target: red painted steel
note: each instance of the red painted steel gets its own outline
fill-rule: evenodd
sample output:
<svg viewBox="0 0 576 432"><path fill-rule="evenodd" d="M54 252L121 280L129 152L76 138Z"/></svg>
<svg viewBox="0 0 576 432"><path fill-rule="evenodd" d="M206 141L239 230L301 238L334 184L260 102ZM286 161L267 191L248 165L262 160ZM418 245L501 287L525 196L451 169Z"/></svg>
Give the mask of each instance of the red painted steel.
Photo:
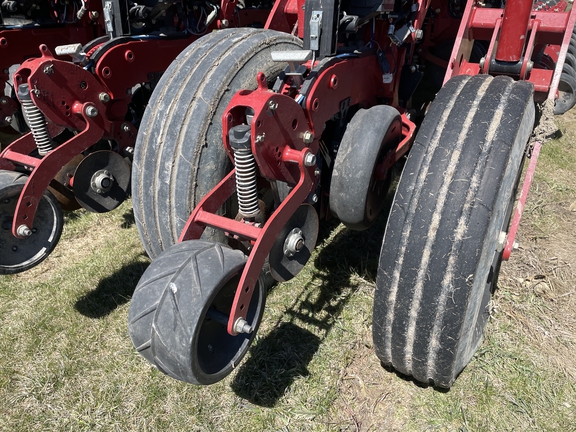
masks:
<svg viewBox="0 0 576 432"><path fill-rule="evenodd" d="M530 164L529 164L518 201L516 207L508 232L502 258L504 260L508 260L514 247L516 236L524 209L530 187L534 177L537 162L540 152L542 144L539 142L535 142L531 154Z"/></svg>
<svg viewBox="0 0 576 432"><path fill-rule="evenodd" d="M534 0L507 0L502 20L502 27L499 37L499 41L495 56L496 61L511 62L519 62L522 56L526 42L528 28Z"/></svg>

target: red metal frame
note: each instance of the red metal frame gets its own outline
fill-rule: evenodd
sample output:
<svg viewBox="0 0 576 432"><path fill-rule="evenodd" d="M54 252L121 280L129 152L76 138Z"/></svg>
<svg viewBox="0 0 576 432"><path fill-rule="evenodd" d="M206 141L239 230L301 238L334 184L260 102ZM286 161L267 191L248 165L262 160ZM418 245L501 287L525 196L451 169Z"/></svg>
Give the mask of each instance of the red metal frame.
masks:
<svg viewBox="0 0 576 432"><path fill-rule="evenodd" d="M52 49L60 45L75 43L86 44L90 41L99 37L105 35L101 1L87 0L86 5L90 12L84 14L82 18L73 23L59 24L43 27L34 26L8 27L0 29L0 82L9 82L9 70L11 66L21 64L26 60L38 55L38 47L43 44ZM18 104L6 93L1 99L0 108L0 124L4 122L5 118L13 115L18 110ZM1 94L5 94L3 88Z"/></svg>
<svg viewBox="0 0 576 432"><path fill-rule="evenodd" d="M508 260L514 247L516 236L527 198L535 173L536 166L542 145L541 142L535 142L531 154L530 163L527 170L521 191L508 232L502 258L504 260Z"/></svg>
<svg viewBox="0 0 576 432"><path fill-rule="evenodd" d="M178 241L198 239L206 226L218 228L234 237L252 244L229 317L228 332L235 335L234 323L244 316L245 307L249 302L264 261L281 229L300 205L306 201L316 185L312 167L305 167L304 157L307 152L316 154L319 146L318 141L327 121L338 112L342 101L349 98L349 105L368 107L384 101L403 110L398 105L399 74L397 70L391 83L383 84L381 68L373 54L362 57L349 56L331 60L317 69L310 62L305 66L316 75L305 94L299 94L300 88L289 81L278 94L267 90L264 75L258 74L259 87L255 92L241 91L234 96L223 117L223 144L232 159L232 153L227 133L233 126L245 123L246 108L251 108L255 113L251 123L252 151L258 166L258 175L265 181L283 181L295 186L291 193L272 214L263 227L217 215L216 211L235 193L235 174L234 170L197 205ZM571 33L565 30L574 26L576 12L548 11L532 11L532 0L509 0L505 10L480 7L475 1L469 1L464 11L448 65L445 81L458 74L490 73L491 59L502 62L501 68L514 71L514 78L528 80L534 84L537 100L554 97L558 83L557 72L561 69ZM302 37L304 24L300 0L279 0L267 21L267 27L275 26L279 29ZM421 29L431 7L438 18L438 42L449 40L454 34L450 26L445 2L425 1L420 3L413 24L415 29ZM403 114L403 140L377 169L377 177L383 178L391 166L410 148L414 138L415 125ZM415 52L408 46L395 47L388 42L386 55L395 68L418 54L439 64L425 49L435 46L433 40L425 40ZM531 66L531 59L535 45L543 47L549 44L560 46L556 71ZM534 150L527 178L524 184L519 205L512 221L504 256L507 260L518 225L535 166L539 149L539 144ZM474 40L490 42L484 62L474 63L469 60ZM365 30L366 39L385 44L387 26L381 23ZM426 35L430 36L437 27L426 26ZM302 140L305 134L314 139L306 145ZM416 35L414 31L406 41L416 43Z"/></svg>
<svg viewBox="0 0 576 432"><path fill-rule="evenodd" d="M262 227L217 215L216 212L236 191L234 170L196 206L181 235L179 241L199 239L206 226L214 227L245 241L250 241L253 245L238 286L228 324L228 332L235 335L234 324L239 318L244 318L245 305L249 303L263 264L277 236L299 206L305 202L317 184L313 167L306 167L304 162L306 154L318 154L319 140L325 123L340 109L340 101L349 98L350 104L368 107L376 104L378 96L383 97L387 94L374 55L337 61L320 70L307 95L304 106L297 103L293 96L276 93L268 90L266 77L261 72L257 78L260 87L255 91L236 93L223 116L223 129L224 145L231 158L233 154L228 138L228 132L231 128L244 122L244 114L248 106L254 111L251 134L252 152L258 165L260 175L265 179L282 181L295 186L287 197L268 219L266 224ZM415 125L403 114L403 138L397 147L376 170L384 177L387 170L405 154L411 146ZM366 70L375 73L362 80L347 80L346 78L360 74L366 76ZM309 132L315 138L306 144L303 136ZM347 86L337 84L342 80L352 84Z"/></svg>
<svg viewBox="0 0 576 432"><path fill-rule="evenodd" d="M41 158L30 156L36 147L33 135L29 133L10 144L0 155L0 169L14 170L18 167L28 170L30 174L20 196L13 220L12 233L15 237L22 238L17 231L21 224L32 227L37 207L44 192L58 172L75 157L102 139L112 139L119 145L114 150L123 155L123 150L134 145L137 134L136 128L124 119L132 97L131 89L138 84L151 81L152 75L159 76L185 47L199 37L189 34L183 37L128 37L97 44L88 55L92 55L101 49L92 70L68 61L57 59L46 45L40 45L41 57L24 60L14 76L14 85L28 84L33 103L46 116L52 138L65 128L80 132ZM236 23L234 11L236 1L222 0L219 18L209 31L229 20L227 25ZM241 18L245 22L262 20L262 11L255 9L244 9ZM86 117L86 108L90 106L96 108L98 113L95 117ZM69 38L64 43L71 43Z"/></svg>

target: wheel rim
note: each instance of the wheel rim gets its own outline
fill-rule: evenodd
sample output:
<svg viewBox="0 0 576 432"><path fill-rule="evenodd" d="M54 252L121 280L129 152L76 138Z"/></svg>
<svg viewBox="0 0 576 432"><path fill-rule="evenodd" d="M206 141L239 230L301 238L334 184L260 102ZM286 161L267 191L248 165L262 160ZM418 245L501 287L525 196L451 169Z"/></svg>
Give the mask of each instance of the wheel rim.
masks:
<svg viewBox="0 0 576 432"><path fill-rule="evenodd" d="M0 274L9 274L21 272L37 265L48 256L57 244L61 234L63 225L62 214L57 201L46 192L42 197L38 205L32 230L32 234L28 237L21 239L14 237L11 232L14 214L23 184L11 184L0 189L0 244L3 252L0 256Z"/></svg>
<svg viewBox="0 0 576 432"><path fill-rule="evenodd" d="M211 377L222 379L218 376L231 365L235 367L247 352L259 326L264 308L265 296L259 282L255 288L246 316L246 320L254 330L248 334L243 333L233 336L228 333L225 323L214 318L214 311L217 315L228 317L231 310L235 292L241 275L237 274L225 282L206 308L196 329L195 357L200 372L210 382L214 381Z"/></svg>
<svg viewBox="0 0 576 432"><path fill-rule="evenodd" d="M376 176L376 169L395 148L400 140L402 126L400 122L394 122L390 127L382 141L381 149L379 151L371 178L367 196L365 213L369 224L374 222L385 203L385 198L388 192L392 179L392 170L387 170L385 178L379 180Z"/></svg>

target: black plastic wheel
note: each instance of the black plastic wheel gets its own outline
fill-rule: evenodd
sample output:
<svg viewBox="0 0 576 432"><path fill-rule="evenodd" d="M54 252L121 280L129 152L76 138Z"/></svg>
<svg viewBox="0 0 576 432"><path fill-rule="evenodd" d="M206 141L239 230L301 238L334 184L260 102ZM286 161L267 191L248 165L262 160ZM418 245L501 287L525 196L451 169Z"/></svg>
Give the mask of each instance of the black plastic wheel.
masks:
<svg viewBox="0 0 576 432"><path fill-rule="evenodd" d="M480 344L489 313L489 302L501 260L503 235L507 231L526 146L533 127L535 115L532 84L501 76L456 76L439 92L420 128L400 179L381 250L374 303L373 334L376 352L381 361L420 382L448 388L470 360Z"/></svg>
<svg viewBox="0 0 576 432"><path fill-rule="evenodd" d="M0 171L0 274L12 274L25 271L37 265L48 257L59 241L63 227L63 217L61 208L55 197L47 190L43 195L38 206L30 236L20 239L13 236L11 231L13 218L18 200L27 178L25 175L11 171Z"/></svg>
<svg viewBox="0 0 576 432"><path fill-rule="evenodd" d="M196 41L180 54L163 75L151 98L143 118L135 147L132 176L132 190L134 213L139 234L146 250L151 257L155 257L163 250L176 242L193 208L231 169L231 164L224 150L221 135L221 117L232 96L240 89L256 89L256 72L263 71L271 83L287 64L272 62L271 52L301 49L301 40L284 33L247 28L240 28L214 32Z"/></svg>
<svg viewBox="0 0 576 432"><path fill-rule="evenodd" d="M374 222L383 206L391 181L391 171L382 179L375 178L375 172L376 168L401 140L402 124L399 112L393 107L382 105L359 110L354 116L348 125L340 144L334 164L330 188L330 209L348 228L356 230L368 229Z"/></svg>
<svg viewBox="0 0 576 432"><path fill-rule="evenodd" d="M226 377L239 363L248 350L258 328L264 308L266 293L262 283L258 283L250 304L246 309L246 320L252 328L251 332L232 336L226 332L226 325L239 279L246 261L245 255L220 243L196 240L174 245L162 253L145 272L135 292L135 297L142 296L143 300L131 304L130 317L148 317L131 321L130 334L136 345L146 338L145 328L151 325L151 351L140 350L147 359L151 359L158 369L172 377L189 383L205 385L214 383ZM157 305L151 305L148 300L155 301L158 292L163 292ZM153 320L148 319L153 315Z"/></svg>
<svg viewBox="0 0 576 432"><path fill-rule="evenodd" d="M566 113L569 110L576 104L576 78L568 73L562 72L558 86L558 97L555 101L554 114L559 115Z"/></svg>

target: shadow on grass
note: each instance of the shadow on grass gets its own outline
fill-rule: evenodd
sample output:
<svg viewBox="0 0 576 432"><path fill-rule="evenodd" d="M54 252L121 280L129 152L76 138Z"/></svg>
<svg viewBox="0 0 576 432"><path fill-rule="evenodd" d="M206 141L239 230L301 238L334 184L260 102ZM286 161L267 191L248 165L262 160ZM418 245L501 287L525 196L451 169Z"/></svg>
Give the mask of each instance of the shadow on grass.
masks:
<svg viewBox="0 0 576 432"><path fill-rule="evenodd" d="M308 365L318 350L322 341L328 334L344 308L354 293L352 275L358 274L368 281L375 281L379 256L391 198L376 225L368 230L360 232L347 230L341 231L319 252L314 261L315 270L311 280L302 290L295 294L296 298L286 312L289 322L278 323L274 330L260 340L250 351L251 355L240 367L231 385L237 395L259 406L273 407L297 378L308 375ZM319 239L326 239L337 225L326 224L321 227ZM312 332L295 324L295 320L317 329L318 336Z"/></svg>
<svg viewBox="0 0 576 432"><path fill-rule="evenodd" d="M117 272L100 281L97 287L78 300L75 305L76 310L86 317L93 318L100 318L109 314L118 307L128 302L130 299L141 276L149 264L144 262L134 262L125 266Z"/></svg>

